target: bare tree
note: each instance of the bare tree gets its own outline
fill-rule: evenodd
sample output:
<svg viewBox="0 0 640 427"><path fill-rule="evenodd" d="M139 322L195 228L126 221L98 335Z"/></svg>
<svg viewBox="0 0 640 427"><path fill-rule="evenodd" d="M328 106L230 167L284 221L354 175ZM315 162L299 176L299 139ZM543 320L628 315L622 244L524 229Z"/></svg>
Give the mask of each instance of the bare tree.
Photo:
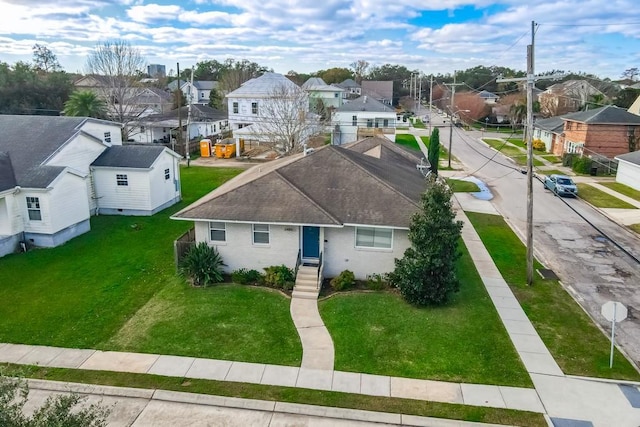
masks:
<svg viewBox="0 0 640 427"><path fill-rule="evenodd" d="M258 107L259 122L253 125L256 131L275 144L276 149L281 155L286 155L301 151L310 137L320 133L320 119L318 115L309 111L309 101L307 93L293 83L277 85L271 92L268 97L263 100Z"/></svg>
<svg viewBox="0 0 640 427"><path fill-rule="evenodd" d="M33 53L33 59L34 65L36 69L45 73L60 71L63 70L57 59L56 55L46 46L38 44L36 44L32 47Z"/></svg>
<svg viewBox="0 0 640 427"><path fill-rule="evenodd" d="M86 69L87 74L93 75L99 83L96 89L98 93L105 101L107 105L107 117L112 120L123 124L123 139L127 141L129 134L127 124L135 120L144 112L144 108L137 103L145 88L138 81L139 71L144 68L145 60L138 49L132 46L127 41L115 41L98 44L87 60Z"/></svg>
<svg viewBox="0 0 640 427"><path fill-rule="evenodd" d="M363 79L367 74L370 65L367 61L363 60L358 60L349 65L353 70L356 83L360 84Z"/></svg>

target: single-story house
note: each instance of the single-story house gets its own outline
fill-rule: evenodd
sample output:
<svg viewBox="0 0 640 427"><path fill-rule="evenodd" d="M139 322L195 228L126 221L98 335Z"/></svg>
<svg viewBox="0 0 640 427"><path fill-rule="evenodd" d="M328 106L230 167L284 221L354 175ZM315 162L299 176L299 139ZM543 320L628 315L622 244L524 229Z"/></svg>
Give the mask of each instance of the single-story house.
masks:
<svg viewBox="0 0 640 427"><path fill-rule="evenodd" d="M173 215L172 219L195 222L195 242L206 242L218 250L229 272L242 268L261 270L265 267L283 264L293 269L298 261L318 267L320 276L333 277L346 269L353 271L357 279L364 279L369 275L386 273L394 270L394 258L400 258L409 246L408 233L412 215L420 209L420 198L426 187L420 166L424 159L382 137L364 138L346 146L327 145L307 155L301 153L256 166L229 181L199 200Z"/></svg>
<svg viewBox="0 0 640 427"><path fill-rule="evenodd" d="M544 142L545 146L545 151L549 152L553 152L555 147L562 144L559 143L564 129L564 121L561 117L557 116L544 119L535 120L534 124L533 139L538 139Z"/></svg>
<svg viewBox="0 0 640 427"><path fill-rule="evenodd" d="M122 191L132 171L128 163L141 154L138 147L122 146L120 123L81 117L0 115L0 256L16 251L20 246L20 242L41 247L54 247L90 230L89 217L98 212L108 211L111 206L98 190L112 184ZM136 192L129 192L127 196L138 201L148 198L160 200L153 195L155 191L167 198L158 204L165 205L169 199L176 200L176 192L166 196L165 183L154 180L153 184ZM95 176L92 163L110 150L117 151L122 162L112 162L107 173ZM158 161L142 172L150 176L157 173L152 167L166 164ZM179 170L170 168L170 179L179 184ZM175 153L158 154L158 158L175 158ZM118 212L119 205L114 213L131 214L140 213L123 210Z"/></svg>
<svg viewBox="0 0 640 427"><path fill-rule="evenodd" d="M635 151L629 153L617 156L615 159L619 161L616 176L616 181L623 184L640 191L640 151Z"/></svg>
<svg viewBox="0 0 640 427"><path fill-rule="evenodd" d="M496 104L500 97L495 94L485 90L483 90L477 94L486 104Z"/></svg>
<svg viewBox="0 0 640 427"><path fill-rule="evenodd" d="M397 115L395 109L372 98L367 95L364 95L339 107L333 112L331 121L332 129L332 144L336 145L340 145L356 141L362 138L372 136L384 136L390 140L395 142L395 135L397 119Z"/></svg>

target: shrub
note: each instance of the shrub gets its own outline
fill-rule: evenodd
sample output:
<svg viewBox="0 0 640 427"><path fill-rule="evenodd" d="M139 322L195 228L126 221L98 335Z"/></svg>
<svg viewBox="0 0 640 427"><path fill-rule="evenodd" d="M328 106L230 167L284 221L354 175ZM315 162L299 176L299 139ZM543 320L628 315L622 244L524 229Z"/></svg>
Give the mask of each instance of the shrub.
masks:
<svg viewBox="0 0 640 427"><path fill-rule="evenodd" d="M543 141L539 139L535 139L532 143L532 148L535 150L542 151L546 151L546 146Z"/></svg>
<svg viewBox="0 0 640 427"><path fill-rule="evenodd" d="M340 291L348 289L352 287L355 283L355 278L354 273L349 270L344 270L336 277L331 280L330 283L332 287L335 291Z"/></svg>
<svg viewBox="0 0 640 427"><path fill-rule="evenodd" d="M207 286L214 283L221 282L224 280L222 269L224 265L223 261L217 250L213 247L209 246L206 242L201 242L189 249L181 261L179 266L179 270L182 275L190 278L195 286Z"/></svg>
<svg viewBox="0 0 640 427"><path fill-rule="evenodd" d="M236 283L245 285L248 284L255 284L259 283L262 279L263 275L255 269L250 270L245 268L241 268L232 272L231 277L233 282Z"/></svg>
<svg viewBox="0 0 640 427"><path fill-rule="evenodd" d="M367 280L366 285L368 289L373 290L381 290L387 288L389 285L386 279L386 277L380 274L371 274Z"/></svg>
<svg viewBox="0 0 640 427"><path fill-rule="evenodd" d="M590 171L592 163L592 160L587 157L583 156L581 157L577 157L573 159L572 168L576 173L588 174Z"/></svg>
<svg viewBox="0 0 640 427"><path fill-rule="evenodd" d="M263 280L265 285L271 287L284 290L289 290L293 289L295 282L295 278L293 270L284 265L277 266L264 267L265 273Z"/></svg>

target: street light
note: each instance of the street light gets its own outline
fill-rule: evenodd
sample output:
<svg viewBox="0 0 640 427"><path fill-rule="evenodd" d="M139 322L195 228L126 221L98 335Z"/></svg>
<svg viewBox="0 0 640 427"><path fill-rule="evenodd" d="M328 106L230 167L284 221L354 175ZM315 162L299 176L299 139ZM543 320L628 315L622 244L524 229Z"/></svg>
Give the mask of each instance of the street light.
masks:
<svg viewBox="0 0 640 427"><path fill-rule="evenodd" d="M451 169L452 145L452 144L453 122L454 118L458 113L463 112L470 112L470 110L464 109L460 109L453 111L452 112L450 108L450 132L449 137L448 158L448 168Z"/></svg>

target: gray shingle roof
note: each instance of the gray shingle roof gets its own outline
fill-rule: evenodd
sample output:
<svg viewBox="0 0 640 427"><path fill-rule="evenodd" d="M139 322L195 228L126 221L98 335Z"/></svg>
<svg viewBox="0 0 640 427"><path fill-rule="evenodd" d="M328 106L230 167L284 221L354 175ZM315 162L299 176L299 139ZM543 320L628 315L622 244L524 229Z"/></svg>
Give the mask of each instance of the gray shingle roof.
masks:
<svg viewBox="0 0 640 427"><path fill-rule="evenodd" d="M622 160L639 165L640 165L640 151L635 151L629 153L617 156L616 155L616 159Z"/></svg>
<svg viewBox="0 0 640 427"><path fill-rule="evenodd" d="M303 90L302 89L282 74L267 72L261 76L250 80L244 83L242 86L226 95L228 98L239 97L266 97L274 94L274 91L278 90L283 87L294 92Z"/></svg>
<svg viewBox="0 0 640 427"><path fill-rule="evenodd" d="M73 136L78 133L81 126L87 119L82 117L40 116L16 115L0 115L0 151L7 153L11 159L17 185L24 187L44 188L64 169L40 166L44 161L61 147Z"/></svg>
<svg viewBox="0 0 640 427"><path fill-rule="evenodd" d="M635 115L622 108L610 105L606 105L606 106L590 110L573 113L562 116L564 119L579 122L591 124L612 124L635 125L640 125L640 116Z"/></svg>
<svg viewBox="0 0 640 427"><path fill-rule="evenodd" d="M395 109L378 101L370 96L364 95L338 107L336 111L345 112L367 111L374 112L395 112Z"/></svg>
<svg viewBox="0 0 640 427"><path fill-rule="evenodd" d="M360 84L359 86L353 79L345 79L344 81L338 84L337 85L337 86L345 88L360 88Z"/></svg>
<svg viewBox="0 0 640 427"><path fill-rule="evenodd" d="M561 116L557 116L544 119L536 120L534 123L534 127L546 130L555 133L562 133L564 126L564 121Z"/></svg>
<svg viewBox="0 0 640 427"><path fill-rule="evenodd" d="M191 121L212 121L225 120L229 117L226 112L212 108L207 105L197 104L191 104ZM165 113L153 114L140 119L139 122L151 122L178 119L178 108ZM187 105L180 108L180 112L182 119L186 122L189 108Z"/></svg>
<svg viewBox="0 0 640 427"><path fill-rule="evenodd" d="M199 80L193 82L193 86L197 89L200 90L211 90L217 87L218 82L216 81L209 81Z"/></svg>
<svg viewBox="0 0 640 427"><path fill-rule="evenodd" d="M490 99L495 98L495 99L499 98L498 96L493 93L490 92L485 90L483 90L478 94L481 98L486 99Z"/></svg>
<svg viewBox="0 0 640 427"><path fill-rule="evenodd" d="M407 228L410 223L411 215L418 210L420 197L425 188L425 181L416 168L416 160L391 148L394 144L387 140L379 139L381 154L379 158L338 146L325 146L306 156L300 155L282 160L272 165L258 166L240 175L200 200L174 215L175 218L208 220L330 225L361 224Z"/></svg>
<svg viewBox="0 0 640 427"><path fill-rule="evenodd" d="M165 149L163 146L141 146L129 145L127 146L112 146L106 149L92 164L92 166L103 167L139 168L143 169L151 167L156 160Z"/></svg>
<svg viewBox="0 0 640 427"><path fill-rule="evenodd" d="M5 152L0 152L0 192L4 191L8 189L16 187L17 183L15 177L9 154Z"/></svg>

